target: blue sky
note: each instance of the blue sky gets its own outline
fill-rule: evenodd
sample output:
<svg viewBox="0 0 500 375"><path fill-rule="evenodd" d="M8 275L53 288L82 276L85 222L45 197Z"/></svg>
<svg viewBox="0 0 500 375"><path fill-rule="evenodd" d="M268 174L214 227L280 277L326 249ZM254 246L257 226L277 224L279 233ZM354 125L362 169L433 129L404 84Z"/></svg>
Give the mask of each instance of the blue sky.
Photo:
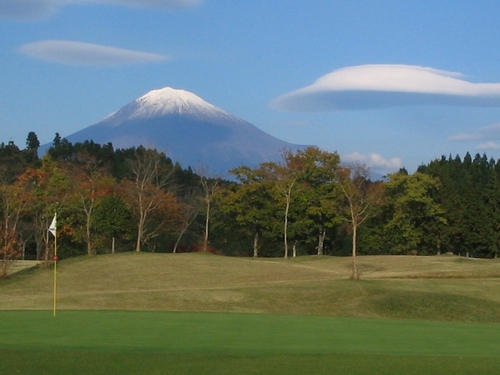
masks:
<svg viewBox="0 0 500 375"><path fill-rule="evenodd" d="M56 132L67 136L94 123L151 90L167 86L190 91L217 106L288 142L315 145L329 151L338 151L344 160L362 161L374 170L386 173L404 166L410 171L443 155L486 153L489 157L500 158L500 2L495 0L201 0L0 0L0 142L12 141L24 148L27 133L34 130L42 143L51 142Z"/></svg>

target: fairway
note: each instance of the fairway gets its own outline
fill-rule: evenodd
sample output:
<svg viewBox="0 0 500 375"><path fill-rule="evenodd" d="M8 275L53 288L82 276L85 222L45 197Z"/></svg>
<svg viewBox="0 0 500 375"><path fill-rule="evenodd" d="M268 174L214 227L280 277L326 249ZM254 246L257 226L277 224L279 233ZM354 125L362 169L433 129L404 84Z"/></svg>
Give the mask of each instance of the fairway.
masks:
<svg viewBox="0 0 500 375"><path fill-rule="evenodd" d="M260 314L70 311L59 312L55 318L48 312L5 312L0 312L0 352L1 374L228 374L485 374L496 374L500 365L499 349L500 326L492 324L441 323L322 317L312 317Z"/></svg>
<svg viewBox="0 0 500 375"><path fill-rule="evenodd" d="M332 257L301 257L294 259L257 259L224 257L205 254L166 254L125 253L92 257L80 257L61 261L58 267L58 308L56 318L52 315L53 269L35 268L22 271L0 283L0 374L322 374L398 374L497 374L500 367L500 260L477 260L448 256L432 257L376 256L359 258L362 281L349 280L351 259Z"/></svg>

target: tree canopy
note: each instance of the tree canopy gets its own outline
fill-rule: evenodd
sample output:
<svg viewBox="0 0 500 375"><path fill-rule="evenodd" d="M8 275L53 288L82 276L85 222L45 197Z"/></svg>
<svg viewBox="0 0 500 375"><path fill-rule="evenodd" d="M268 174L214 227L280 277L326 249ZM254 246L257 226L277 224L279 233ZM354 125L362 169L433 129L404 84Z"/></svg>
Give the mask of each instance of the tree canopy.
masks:
<svg viewBox="0 0 500 375"><path fill-rule="evenodd" d="M437 254L449 252L466 256L497 257L500 245L500 163L484 155L444 156L420 167L412 174L403 169L378 181L371 181L369 169L365 165L343 163L339 155L312 147L294 152L284 150L280 162L265 162L255 167L243 166L230 171L234 178L230 180L195 173L189 165L184 169L159 151L145 148L114 149L112 144L100 145L90 141L73 144L56 134L53 145L41 159L36 153L39 143L36 134L30 131L23 151L12 142L0 144L0 212L2 220L1 248L3 264L20 256L48 261L51 257L53 240L47 230L54 213L58 212L58 254L62 257L120 251L210 251L222 254L252 256L353 255L353 277L357 278L355 256L365 254Z"/></svg>

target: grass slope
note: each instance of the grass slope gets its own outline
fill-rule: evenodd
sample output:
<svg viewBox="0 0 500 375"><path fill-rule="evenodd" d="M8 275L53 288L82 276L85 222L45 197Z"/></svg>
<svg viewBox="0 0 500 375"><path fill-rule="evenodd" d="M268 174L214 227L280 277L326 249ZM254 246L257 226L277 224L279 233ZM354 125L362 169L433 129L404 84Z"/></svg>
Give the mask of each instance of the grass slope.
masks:
<svg viewBox="0 0 500 375"><path fill-rule="evenodd" d="M171 254L125 253L121 254L74 258L60 262L58 266L58 308L62 310L125 310L180 311L255 313L397 319L411 319L441 321L500 323L500 260L467 259L451 256L417 257L407 256L385 256L359 257L362 280L358 282L349 280L351 262L349 258L326 257L301 257L294 259L256 259L224 257L207 254ZM0 283L2 302L0 310L52 310L52 281L53 273L51 269L36 269L22 272Z"/></svg>
<svg viewBox="0 0 500 375"><path fill-rule="evenodd" d="M354 375L471 374L496 374L500 365L499 347L500 337L500 263L496 260L475 260L452 257L359 257L362 281L350 281L350 258L302 257L295 259L254 259L219 257L207 254L147 254L127 253L65 260L58 264L58 310L56 318L52 316L53 270L40 268L24 270L1 282L0 329L0 374L166 374L350 374Z"/></svg>
<svg viewBox="0 0 500 375"><path fill-rule="evenodd" d="M500 365L498 350L500 327L494 324L475 324L404 321L258 314L192 313L89 311L61 311L54 319L50 312L34 312L2 311L0 315L0 373L55 374L247 374L430 374L496 374Z"/></svg>

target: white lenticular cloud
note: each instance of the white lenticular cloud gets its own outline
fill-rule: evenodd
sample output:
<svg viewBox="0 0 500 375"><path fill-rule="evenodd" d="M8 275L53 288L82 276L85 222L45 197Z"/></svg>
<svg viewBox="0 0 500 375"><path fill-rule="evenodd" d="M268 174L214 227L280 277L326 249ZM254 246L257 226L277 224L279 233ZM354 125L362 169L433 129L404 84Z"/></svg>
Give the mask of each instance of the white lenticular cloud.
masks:
<svg viewBox="0 0 500 375"><path fill-rule="evenodd" d="M474 83L464 80L460 73L449 72L426 67L403 65L363 65L339 69L321 77L311 85L280 96L271 102L271 106L277 109L293 111L319 111L372 109L413 105L487 106L500 107L500 83Z"/></svg>
<svg viewBox="0 0 500 375"><path fill-rule="evenodd" d="M402 162L400 158L396 158L386 159L382 155L375 153L367 154L363 154L356 152L350 154L342 155L342 160L349 162L358 162L366 165L371 168L375 168L392 169L390 170L398 169L402 167Z"/></svg>
<svg viewBox="0 0 500 375"><path fill-rule="evenodd" d="M200 4L204 0L0 0L0 17L26 21L29 20L44 18L55 13L61 8L66 5L75 4L107 4L121 6L148 8L155 8L171 10L193 7Z"/></svg>
<svg viewBox="0 0 500 375"><path fill-rule="evenodd" d="M110 66L159 62L168 60L168 56L157 54L136 51L94 44L72 41L48 40L22 45L18 51L29 57L45 61L70 65L79 65Z"/></svg>

